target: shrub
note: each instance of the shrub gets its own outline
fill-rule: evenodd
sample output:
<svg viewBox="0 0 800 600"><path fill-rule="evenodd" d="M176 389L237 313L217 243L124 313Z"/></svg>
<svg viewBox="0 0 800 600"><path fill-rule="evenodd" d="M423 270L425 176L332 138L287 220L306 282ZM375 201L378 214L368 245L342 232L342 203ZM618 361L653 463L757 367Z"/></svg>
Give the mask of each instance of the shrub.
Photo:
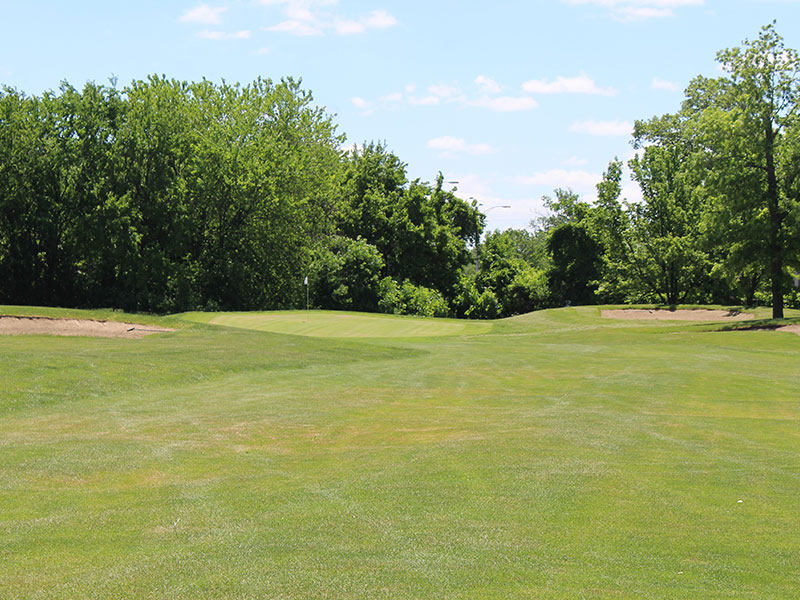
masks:
<svg viewBox="0 0 800 600"><path fill-rule="evenodd" d="M406 280L401 285L391 278L387 277L380 281L379 293L380 298L378 304L381 312L397 314L415 315L433 317L447 317L450 311L447 302L439 292L433 289L422 286L418 286Z"/></svg>
<svg viewBox="0 0 800 600"><path fill-rule="evenodd" d="M378 307L379 287L379 276L384 265L383 259L377 249L360 238L354 240L343 237L333 237L315 252L309 271L309 280L310 292L314 306L327 309L367 311L376 311Z"/></svg>

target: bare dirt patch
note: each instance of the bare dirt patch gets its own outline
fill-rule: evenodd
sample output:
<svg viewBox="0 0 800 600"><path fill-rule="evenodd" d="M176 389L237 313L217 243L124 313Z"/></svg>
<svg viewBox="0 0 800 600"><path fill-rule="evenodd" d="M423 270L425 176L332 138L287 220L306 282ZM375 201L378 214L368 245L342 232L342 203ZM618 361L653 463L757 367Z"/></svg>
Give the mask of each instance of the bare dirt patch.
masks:
<svg viewBox="0 0 800 600"><path fill-rule="evenodd" d="M601 311L602 318L640 320L667 320L690 321L738 321L751 320L756 317L751 313L742 313L734 311L707 309L681 309L675 310L653 309L614 309Z"/></svg>
<svg viewBox="0 0 800 600"><path fill-rule="evenodd" d="M141 338L147 335L174 331L174 329L131 323L97 320L38 317L0 316L0 335L46 335L69 336L105 337L114 338Z"/></svg>

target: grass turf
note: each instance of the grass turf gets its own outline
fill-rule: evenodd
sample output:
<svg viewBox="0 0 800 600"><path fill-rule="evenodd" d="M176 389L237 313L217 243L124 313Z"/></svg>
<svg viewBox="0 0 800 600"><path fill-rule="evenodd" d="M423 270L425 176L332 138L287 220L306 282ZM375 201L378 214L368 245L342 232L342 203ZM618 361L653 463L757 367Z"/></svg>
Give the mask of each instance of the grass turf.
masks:
<svg viewBox="0 0 800 600"><path fill-rule="evenodd" d="M362 339L340 339L355 330L337 314L190 315L148 322L180 327L179 331L137 340L26 336L0 338L0 598L784 598L800 596L800 538L796 535L800 492L800 336L774 331L721 331L707 323L600 320L598 307L545 311L488 324L352 315ZM196 323L206 318L230 318L227 328ZM133 319L126 314L80 313L90 317ZM2 307L4 315L25 310Z"/></svg>

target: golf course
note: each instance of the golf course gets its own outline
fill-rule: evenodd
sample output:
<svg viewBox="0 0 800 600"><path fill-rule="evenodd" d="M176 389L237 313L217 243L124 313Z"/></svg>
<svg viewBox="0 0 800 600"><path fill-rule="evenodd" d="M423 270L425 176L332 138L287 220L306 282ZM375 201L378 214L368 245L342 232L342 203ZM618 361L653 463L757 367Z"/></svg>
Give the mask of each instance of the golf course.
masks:
<svg viewBox="0 0 800 600"><path fill-rule="evenodd" d="M791 332L749 327L766 321L604 319L601 307L562 308L486 322L329 312L195 313L157 317L121 313L5 306L2 315L119 321L156 331L141 338L34 335L0 335L0 598L342 598L788 598L800 596L800 368L800 337ZM769 309L756 309L752 317L766 320Z"/></svg>

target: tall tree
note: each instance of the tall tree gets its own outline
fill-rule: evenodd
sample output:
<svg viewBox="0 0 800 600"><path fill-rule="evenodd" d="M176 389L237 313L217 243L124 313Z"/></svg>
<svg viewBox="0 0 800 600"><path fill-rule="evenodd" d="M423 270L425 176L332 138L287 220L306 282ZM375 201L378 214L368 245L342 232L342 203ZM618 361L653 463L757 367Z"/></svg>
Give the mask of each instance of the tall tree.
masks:
<svg viewBox="0 0 800 600"><path fill-rule="evenodd" d="M370 244L376 247L384 258L386 274L398 281L407 280L416 285L436 289L451 300L455 294L461 268L470 261L467 244L483 227L484 217L475 207L457 197L452 191L443 190L443 176L439 174L434 186L418 180L408 181L404 164L381 144L370 143L355 149L348 155L343 187L344 202L339 230L342 234L351 238L361 236Z"/></svg>
<svg viewBox="0 0 800 600"><path fill-rule="evenodd" d="M623 247L628 251L630 260L644 290L658 297L661 302L672 305L692 300L703 301L708 262L702 245L701 224L703 204L697 171L691 167L690 153L681 134L682 123L674 116L669 115L646 122L637 122L634 135L634 144L641 152L629 162L633 178L642 190L643 202L628 205L629 226Z"/></svg>
<svg viewBox="0 0 800 600"><path fill-rule="evenodd" d="M771 285L773 318L782 318L787 265L795 263L797 254L791 230L798 200L795 184L798 166L791 156L796 156L796 137L794 133L800 109L800 59L796 50L786 48L773 23L764 27L756 41L745 40L742 46L721 51L716 56L728 76L717 80L697 79L690 85L683 108L697 128L695 141L708 158L709 176L706 183L723 198L732 215L743 215L748 223L733 228L731 233L750 237L750 246L763 247L765 266Z"/></svg>

